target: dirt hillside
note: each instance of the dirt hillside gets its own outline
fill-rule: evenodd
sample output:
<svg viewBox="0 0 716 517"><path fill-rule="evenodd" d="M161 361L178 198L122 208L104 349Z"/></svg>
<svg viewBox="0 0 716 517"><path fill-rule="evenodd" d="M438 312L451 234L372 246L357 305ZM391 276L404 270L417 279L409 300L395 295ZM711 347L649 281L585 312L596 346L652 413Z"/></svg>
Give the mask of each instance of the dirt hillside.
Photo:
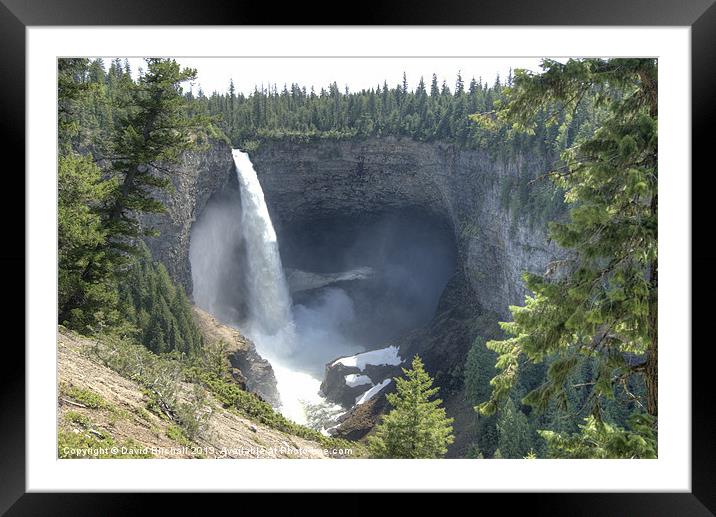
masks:
<svg viewBox="0 0 716 517"><path fill-rule="evenodd" d="M225 409L206 391L203 410L206 414L206 426L199 435L191 439L166 415L151 404L151 398L141 386L94 360L85 351L93 347L91 340L61 328L58 334L58 427L59 435L58 454L62 457L111 457L212 458L325 458L330 456L319 443L300 438L256 423L233 411ZM184 383L178 393L179 398L187 398L199 388L195 385Z"/></svg>

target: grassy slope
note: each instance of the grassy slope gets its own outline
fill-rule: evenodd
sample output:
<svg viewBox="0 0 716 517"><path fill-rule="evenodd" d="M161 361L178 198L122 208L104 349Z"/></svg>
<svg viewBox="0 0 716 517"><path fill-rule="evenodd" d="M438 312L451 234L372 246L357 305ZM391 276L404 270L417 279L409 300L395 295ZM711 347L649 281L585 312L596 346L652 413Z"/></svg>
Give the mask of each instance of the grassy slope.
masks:
<svg viewBox="0 0 716 517"><path fill-rule="evenodd" d="M254 397L246 392L237 393L227 384L214 380L210 383L188 382L184 379L177 384L175 397L177 407L192 407L200 425L186 426L171 409L159 403L151 391L137 381L129 379L106 366L92 354L92 350L103 344L60 327L58 335L58 453L60 457L78 457L74 450L103 449L96 453L101 457L223 457L226 450L228 457L241 458L253 457L272 458L322 458L333 456L331 449L353 444L324 439L316 433L286 421L263 403L253 403ZM235 403L252 401L253 406L246 411ZM356 445L352 457L362 454ZM118 453L111 453L112 447L117 447ZM296 454L296 449L301 449L301 455Z"/></svg>

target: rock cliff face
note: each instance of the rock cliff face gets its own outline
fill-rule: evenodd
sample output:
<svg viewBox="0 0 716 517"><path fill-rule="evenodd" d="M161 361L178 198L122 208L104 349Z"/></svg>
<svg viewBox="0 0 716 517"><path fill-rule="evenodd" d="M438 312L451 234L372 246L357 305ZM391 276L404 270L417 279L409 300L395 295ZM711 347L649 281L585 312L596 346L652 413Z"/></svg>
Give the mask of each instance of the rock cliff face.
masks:
<svg viewBox="0 0 716 517"><path fill-rule="evenodd" d="M265 142L251 157L264 191L274 224L280 234L282 228L334 218L403 210L418 210L447 222L454 234L458 253L458 272L469 284L481 307L506 317L508 304L521 303L524 293L520 276L524 270L541 271L558 253L557 247L547 244L544 231L513 223L510 213L500 205L500 188L505 177L516 175L521 169L544 170L544 164L527 160L504 162L491 158L485 151L461 150L452 144L426 143L390 137L357 141ZM171 275L191 293L191 274L188 256L191 225L200 214L211 196L229 187L236 179L229 144L216 140L207 151L187 154L181 164L172 170L173 192L162 195L168 213L146 218L146 223L160 230L160 237L147 239L155 257L163 261Z"/></svg>
<svg viewBox="0 0 716 517"><path fill-rule="evenodd" d="M159 236L147 238L146 241L155 259L161 260L174 280L183 285L187 292L191 294L191 272L189 260L189 247L191 226L203 210L211 196L227 187L233 176L234 166L229 145L221 140L211 140L207 150L185 153L181 163L171 166L170 176L173 188L167 192L162 192L157 195L166 207L166 213L146 216L142 220L145 226L159 230Z"/></svg>
<svg viewBox="0 0 716 517"><path fill-rule="evenodd" d="M521 303L524 293L520 276L524 270L542 271L558 250L546 243L544 233L513 223L509 212L500 205L500 190L504 177L516 175L521 168L543 170L543 164L524 161L517 163L503 163L490 158L485 152L460 150L453 145L387 138L359 141L325 141L310 143L266 142L251 157L259 176L275 224L278 228L310 223L319 220L404 209L419 210L448 222L457 244L459 273L468 281L482 307L506 317L508 304Z"/></svg>

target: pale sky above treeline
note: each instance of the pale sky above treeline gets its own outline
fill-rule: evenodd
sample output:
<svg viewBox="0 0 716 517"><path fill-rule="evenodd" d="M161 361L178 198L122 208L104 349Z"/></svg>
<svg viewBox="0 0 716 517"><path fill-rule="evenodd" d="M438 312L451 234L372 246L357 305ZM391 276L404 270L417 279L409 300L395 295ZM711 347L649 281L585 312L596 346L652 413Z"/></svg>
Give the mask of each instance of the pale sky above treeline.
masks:
<svg viewBox="0 0 716 517"><path fill-rule="evenodd" d="M416 58L294 58L268 58L264 57L252 58L175 58L180 65L197 69L197 80L184 86L186 90L190 89L196 94L200 87L207 96L216 91L223 94L227 91L231 79L234 83L236 91L248 96L256 87L276 85L280 92L285 84L297 83L309 90L313 87L317 93L335 81L342 92L347 85L350 91L374 88L386 81L391 88L402 83L404 71L411 91L415 89L422 75L428 89L434 72L440 82L446 81L452 92L459 72L467 87L473 77L492 86L498 75L504 83L511 70L522 68L538 72L541 58L468 58L464 57ZM134 76L145 66L144 58L128 58ZM103 58L107 66L112 58Z"/></svg>

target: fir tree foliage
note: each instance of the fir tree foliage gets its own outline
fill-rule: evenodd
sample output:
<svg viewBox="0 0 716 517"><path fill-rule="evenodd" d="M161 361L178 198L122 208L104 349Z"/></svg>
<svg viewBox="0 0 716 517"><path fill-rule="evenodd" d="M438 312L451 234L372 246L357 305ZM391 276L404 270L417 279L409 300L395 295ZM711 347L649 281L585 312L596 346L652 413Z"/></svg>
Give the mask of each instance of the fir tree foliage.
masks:
<svg viewBox="0 0 716 517"><path fill-rule="evenodd" d="M106 240L107 232L102 223L100 207L109 194L111 182L103 181L100 170L90 157L70 151L59 156L58 171L58 292L59 322L73 328L87 330L113 324L117 320L116 301L116 290L112 277L112 263L108 260L103 245ZM95 265L92 269L87 270L90 263Z"/></svg>
<svg viewBox="0 0 716 517"><path fill-rule="evenodd" d="M208 130L210 121L205 115L189 115L188 102L182 91L182 83L196 78L196 71L192 69L181 69L175 60L151 58L147 60L147 71L129 89L129 103L126 110L121 112L113 143L111 169L113 175L117 180L117 185L106 208L106 220L114 245L125 248L129 239L145 234L137 217L140 213L160 213L165 209L156 196L157 191L166 189L171 185L168 164L177 162L184 152L198 148L202 137Z"/></svg>
<svg viewBox="0 0 716 517"><path fill-rule="evenodd" d="M448 445L453 442L452 427L453 418L447 418L440 399L433 399L439 389L435 387L420 358L416 355L409 369L403 369L405 377L395 379L397 392L386 395L388 400L393 408L376 428L374 434L369 437L368 441L372 457L379 458L440 458L446 454Z"/></svg>
<svg viewBox="0 0 716 517"><path fill-rule="evenodd" d="M527 416L517 408L510 397L505 403L500 411L496 426L498 433L498 448L503 458L522 458L526 455L533 449L532 432Z"/></svg>
<svg viewBox="0 0 716 517"><path fill-rule="evenodd" d="M143 245L141 251L119 285L119 295L124 317L138 329L137 339L153 352L158 354L175 351L190 356L198 354L203 349L203 337L193 319L192 308L182 287L174 285L165 268L160 262L153 261L148 249Z"/></svg>
<svg viewBox="0 0 716 517"><path fill-rule="evenodd" d="M473 405L477 405L489 398L491 392L490 381L494 376L496 372L495 367L495 362L496 354L486 347L486 341L482 337L478 336L469 350L465 364L464 373L464 385L468 401Z"/></svg>
<svg viewBox="0 0 716 517"><path fill-rule="evenodd" d="M629 418L629 425L627 429L598 420L592 414L585 419L578 433L559 433L549 430L539 431L540 435L546 440L549 457L579 459L587 458L598 459L653 459L657 457L657 445L656 434L652 417L642 414L636 414Z"/></svg>
<svg viewBox="0 0 716 517"><path fill-rule="evenodd" d="M575 389L569 379L590 360L590 377L579 384L589 391L585 400L592 418L586 428L604 425L604 402L613 399L619 389L632 399L633 412L657 416L657 121L657 62L652 59L582 59L561 63L544 59L542 75L516 70L513 87L506 92L507 100L497 116L498 123L510 122L512 130L533 131L535 114L545 111L551 119L559 112L576 110L582 101L604 107L607 114L593 134L577 142L563 153L561 166L548 174L564 192L570 210L567 221L550 224L550 238L571 252L565 260L553 264L545 274L524 274L524 280L532 295L527 297L525 305L511 307L513 321L501 324L509 337L487 343L498 355L498 373L492 380L492 396L479 406L482 414L491 414L508 397L516 383L523 359L536 363L550 359L546 380L526 395L523 402L544 411L553 401L566 408L568 392ZM626 388L636 380L646 386L643 398L634 394ZM609 433L611 428L605 427L594 432Z"/></svg>
<svg viewBox="0 0 716 517"><path fill-rule="evenodd" d="M464 370L464 389L467 401L470 405L475 406L488 399L491 392L490 381L495 375L495 362L496 356L494 352L486 348L486 340L479 335L475 340L467 355ZM482 415L476 414L476 419L474 445L484 455L491 457L498 445L497 419L495 415Z"/></svg>
<svg viewBox="0 0 716 517"><path fill-rule="evenodd" d="M87 74L89 61L84 58L58 59L58 141L61 154L70 149L74 139L80 132L80 126L83 102L92 87Z"/></svg>

